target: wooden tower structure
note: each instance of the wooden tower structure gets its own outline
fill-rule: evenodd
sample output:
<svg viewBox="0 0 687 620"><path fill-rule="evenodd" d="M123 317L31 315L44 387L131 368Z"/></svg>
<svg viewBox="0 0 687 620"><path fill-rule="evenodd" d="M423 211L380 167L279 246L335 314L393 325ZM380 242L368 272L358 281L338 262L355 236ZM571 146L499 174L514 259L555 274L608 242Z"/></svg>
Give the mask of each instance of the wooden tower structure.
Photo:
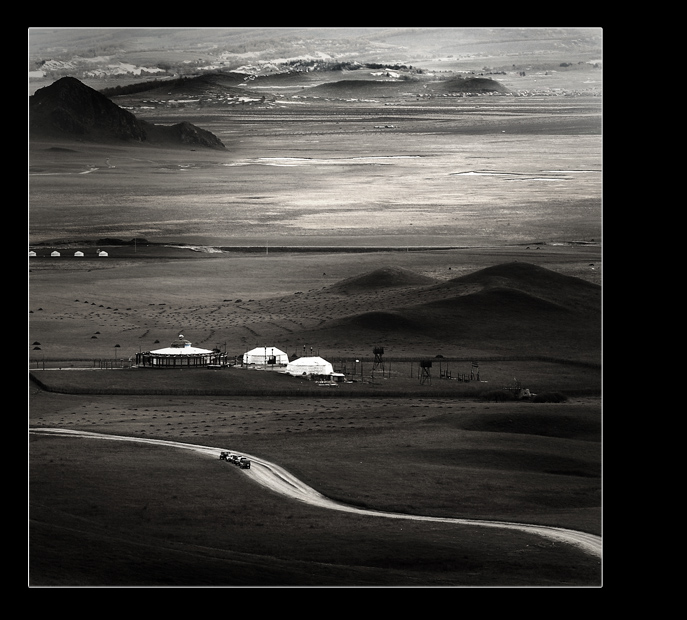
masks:
<svg viewBox="0 0 687 620"><path fill-rule="evenodd" d="M419 371L420 377L420 384L423 385L427 383L431 385L431 373L432 361L428 360L424 360L420 362L420 367Z"/></svg>
<svg viewBox="0 0 687 620"><path fill-rule="evenodd" d="M373 371L381 367L382 371L384 371L384 361L383 357L384 353L384 347L378 346L373 348L374 359L373 366Z"/></svg>

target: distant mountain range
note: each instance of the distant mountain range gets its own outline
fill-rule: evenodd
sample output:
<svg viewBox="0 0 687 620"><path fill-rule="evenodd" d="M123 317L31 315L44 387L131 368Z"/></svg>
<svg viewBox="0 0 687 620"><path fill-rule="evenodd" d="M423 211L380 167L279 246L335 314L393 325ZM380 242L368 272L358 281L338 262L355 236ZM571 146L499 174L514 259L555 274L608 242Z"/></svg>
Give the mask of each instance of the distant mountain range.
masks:
<svg viewBox="0 0 687 620"><path fill-rule="evenodd" d="M39 89L29 99L29 125L31 138L49 137L94 142L107 142L114 141L137 142L163 146L176 145L220 149L225 149L224 144L215 135L188 122L183 122L169 126L156 125L139 119L133 114L119 107L107 97L72 77L63 77L49 86Z"/></svg>
<svg viewBox="0 0 687 620"><path fill-rule="evenodd" d="M603 32L601 28L567 27L234 27L226 28L31 28L29 35L29 68L54 76L61 70L69 70L68 75L96 76L133 70L151 75L185 73L192 68L199 70L236 69L244 65L262 66L266 63L304 59L355 60L362 62L401 62L415 65L430 60L441 59L474 58L479 68L499 57L515 64L525 59L548 58L560 61L561 54L570 55L569 60L587 60L600 57Z"/></svg>

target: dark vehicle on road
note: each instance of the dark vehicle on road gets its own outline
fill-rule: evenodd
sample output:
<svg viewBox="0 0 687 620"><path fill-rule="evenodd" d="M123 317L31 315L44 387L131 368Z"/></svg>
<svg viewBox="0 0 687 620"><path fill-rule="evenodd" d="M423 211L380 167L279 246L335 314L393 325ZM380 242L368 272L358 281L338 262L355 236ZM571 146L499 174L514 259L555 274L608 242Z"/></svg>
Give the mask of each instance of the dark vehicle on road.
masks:
<svg viewBox="0 0 687 620"><path fill-rule="evenodd" d="M237 465L241 468L246 469L250 469L251 464L249 459L247 457L238 455L239 454L233 454L228 451L222 451L219 456L219 460L225 460L230 463Z"/></svg>

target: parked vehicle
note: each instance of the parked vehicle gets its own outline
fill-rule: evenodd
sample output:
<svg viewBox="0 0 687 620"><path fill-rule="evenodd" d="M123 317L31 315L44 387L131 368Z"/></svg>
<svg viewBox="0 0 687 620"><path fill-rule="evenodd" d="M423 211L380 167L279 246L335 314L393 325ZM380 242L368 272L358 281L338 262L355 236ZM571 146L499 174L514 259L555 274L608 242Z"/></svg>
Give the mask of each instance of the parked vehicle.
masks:
<svg viewBox="0 0 687 620"><path fill-rule="evenodd" d="M247 457L238 455L239 454L233 454L227 451L222 451L219 456L219 460L225 460L230 463L237 465L241 468L245 469L249 469L251 465L250 461Z"/></svg>

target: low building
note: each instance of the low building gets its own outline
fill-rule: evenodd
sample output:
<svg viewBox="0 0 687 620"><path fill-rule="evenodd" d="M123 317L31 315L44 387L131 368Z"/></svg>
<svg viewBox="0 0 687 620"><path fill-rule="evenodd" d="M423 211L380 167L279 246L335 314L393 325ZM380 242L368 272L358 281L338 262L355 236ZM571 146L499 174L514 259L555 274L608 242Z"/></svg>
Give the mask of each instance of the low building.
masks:
<svg viewBox="0 0 687 620"><path fill-rule="evenodd" d="M169 347L151 351L137 353L135 364L140 367L170 368L221 366L226 365L226 354L217 349L210 350L191 346L193 345L180 334L178 341L171 343Z"/></svg>

